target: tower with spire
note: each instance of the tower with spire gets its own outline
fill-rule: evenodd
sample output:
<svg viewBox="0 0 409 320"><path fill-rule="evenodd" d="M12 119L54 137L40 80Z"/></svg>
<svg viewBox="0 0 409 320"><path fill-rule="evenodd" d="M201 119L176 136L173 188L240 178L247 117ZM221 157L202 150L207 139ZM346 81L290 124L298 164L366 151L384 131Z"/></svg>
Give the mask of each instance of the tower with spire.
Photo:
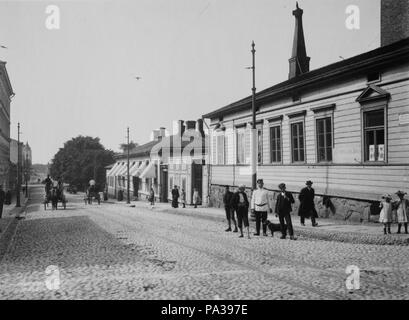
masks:
<svg viewBox="0 0 409 320"><path fill-rule="evenodd" d="M309 72L309 67L310 57L307 56L304 36L302 20L303 10L298 6L298 2L296 2L296 9L292 12L295 17L295 29L293 43L292 55L289 61L289 79L296 77L304 73Z"/></svg>

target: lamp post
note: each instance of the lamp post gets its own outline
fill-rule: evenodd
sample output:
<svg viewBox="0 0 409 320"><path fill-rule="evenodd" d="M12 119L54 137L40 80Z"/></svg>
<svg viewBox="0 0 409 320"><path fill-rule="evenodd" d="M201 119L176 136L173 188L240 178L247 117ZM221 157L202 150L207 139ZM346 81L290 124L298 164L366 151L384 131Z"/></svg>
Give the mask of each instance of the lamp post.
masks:
<svg viewBox="0 0 409 320"><path fill-rule="evenodd" d="M26 184L25 191L25 197L28 198L28 177L29 173L28 160L28 155L26 150L25 161L25 186Z"/></svg>
<svg viewBox="0 0 409 320"><path fill-rule="evenodd" d="M127 129L127 204L130 204L130 173L129 171L130 161L129 157L130 153L129 148L129 126Z"/></svg>
<svg viewBox="0 0 409 320"><path fill-rule="evenodd" d="M251 149L251 163L252 183L252 187L254 191L256 188L257 172L257 141L256 118L256 102L255 97L256 93L255 80L255 44L253 40L252 45L252 68L251 66L252 72L253 83L252 92L252 119L251 142L252 140Z"/></svg>

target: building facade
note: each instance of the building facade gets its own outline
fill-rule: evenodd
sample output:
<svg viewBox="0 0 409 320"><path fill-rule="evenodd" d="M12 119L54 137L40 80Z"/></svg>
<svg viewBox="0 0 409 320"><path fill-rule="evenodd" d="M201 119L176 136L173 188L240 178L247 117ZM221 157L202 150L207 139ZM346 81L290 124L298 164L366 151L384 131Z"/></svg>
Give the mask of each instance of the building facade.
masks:
<svg viewBox="0 0 409 320"><path fill-rule="evenodd" d="M303 11L297 7L293 14L297 20L292 55L289 61L289 79L258 93L256 97L257 110L256 114L258 159L257 176L263 178L273 201L279 183L284 182L290 192L297 192L305 185L305 180L313 180L318 208L321 216L333 216L348 219L359 219L377 206L370 206L385 193L393 194L399 189L409 191L409 39L404 39L363 54L309 72L309 58L306 53L301 20ZM213 206L221 206L224 186L251 185L250 158L251 143L250 134L252 117L251 106L251 96L202 116L210 121L212 163L210 201Z"/></svg>
<svg viewBox="0 0 409 320"><path fill-rule="evenodd" d="M9 177L10 175L9 171L10 167L9 165L10 157L10 107L11 99L14 95L13 91L8 75L6 67L6 62L0 61L0 183L5 189L9 189Z"/></svg>

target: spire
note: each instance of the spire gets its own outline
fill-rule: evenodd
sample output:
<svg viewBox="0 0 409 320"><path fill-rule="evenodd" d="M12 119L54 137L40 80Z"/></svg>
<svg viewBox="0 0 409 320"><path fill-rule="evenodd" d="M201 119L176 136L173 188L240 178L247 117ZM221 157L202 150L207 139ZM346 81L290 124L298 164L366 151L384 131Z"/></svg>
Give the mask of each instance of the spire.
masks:
<svg viewBox="0 0 409 320"><path fill-rule="evenodd" d="M309 67L310 57L307 57L304 37L302 21L303 10L299 8L297 1L296 5L296 9L292 12L295 17L295 29L293 43L292 56L289 60L289 79L297 76L301 74L309 71Z"/></svg>

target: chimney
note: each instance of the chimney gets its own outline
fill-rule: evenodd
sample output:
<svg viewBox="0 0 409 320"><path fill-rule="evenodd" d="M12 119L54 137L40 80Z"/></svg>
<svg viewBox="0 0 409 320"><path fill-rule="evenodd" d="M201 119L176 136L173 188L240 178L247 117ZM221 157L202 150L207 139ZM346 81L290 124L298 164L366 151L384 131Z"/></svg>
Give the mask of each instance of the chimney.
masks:
<svg viewBox="0 0 409 320"><path fill-rule="evenodd" d="M203 138L205 134L204 135L203 124L203 119L198 119L196 122L196 130L200 133Z"/></svg>
<svg viewBox="0 0 409 320"><path fill-rule="evenodd" d="M160 138L164 138L166 135L166 128L164 127L160 127L159 130L159 136Z"/></svg>
<svg viewBox="0 0 409 320"><path fill-rule="evenodd" d="M409 37L409 1L405 0L381 0L381 46L385 46L403 39Z"/></svg>
<svg viewBox="0 0 409 320"><path fill-rule="evenodd" d="M186 121L186 130L193 130L191 129L195 130L196 126L196 121L194 121L188 120L190 121Z"/></svg>
<svg viewBox="0 0 409 320"><path fill-rule="evenodd" d="M156 129L152 131L151 137L151 141L158 141L159 139L159 137L160 131Z"/></svg>
<svg viewBox="0 0 409 320"><path fill-rule="evenodd" d="M303 10L299 8L297 1L296 6L296 10L293 11L293 15L295 16L295 29L293 43L292 56L289 60L289 79L293 78L304 73L309 72L309 67L310 57L307 57L304 37L302 21Z"/></svg>
<svg viewBox="0 0 409 320"><path fill-rule="evenodd" d="M183 135L185 129L184 125L184 121L182 120L177 120L176 122L176 126L174 126L173 135L181 135L179 136Z"/></svg>

